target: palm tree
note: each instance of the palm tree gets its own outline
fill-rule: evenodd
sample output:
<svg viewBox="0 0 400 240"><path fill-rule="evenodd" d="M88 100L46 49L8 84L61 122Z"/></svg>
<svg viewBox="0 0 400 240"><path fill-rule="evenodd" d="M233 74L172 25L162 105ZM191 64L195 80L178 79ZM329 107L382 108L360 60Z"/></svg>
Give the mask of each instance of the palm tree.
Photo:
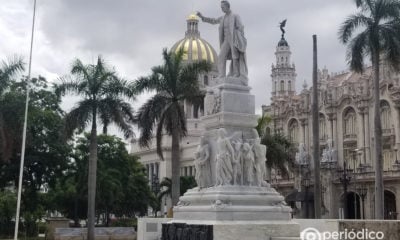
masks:
<svg viewBox="0 0 400 240"><path fill-rule="evenodd" d="M375 219L383 219L384 206L383 201L384 196L383 187L383 179L382 175L383 169L382 142L382 130L380 114L380 89L379 85L380 67L380 60L386 60L394 69L398 71L400 66L400 2L397 0L355 0L356 5L360 12L354 15L349 16L343 23L339 31L339 37L341 42L348 45L348 51L347 56L351 70L358 72L363 72L364 68L364 57L369 56L372 64L374 85L374 113L375 165Z"/></svg>
<svg viewBox="0 0 400 240"><path fill-rule="evenodd" d="M85 65L78 59L74 61L71 71L71 76L62 78L62 83L56 86L56 92L61 95L72 93L83 97L83 99L77 103L75 107L65 116L65 132L67 137L71 137L75 130L83 131L91 122L91 127L89 153L88 194L88 240L94 240L95 209L96 189L97 155L97 121L100 120L105 126L112 122L122 131L127 138L133 135L133 132L130 123L132 123L134 118L132 109L129 103L125 102L123 97L133 99L134 95L128 86L127 82L119 78L114 70L109 68L105 63L103 59L99 56L96 64L91 64Z"/></svg>
<svg viewBox="0 0 400 240"><path fill-rule="evenodd" d="M9 161L11 155L13 139L9 134L10 127L7 127L7 124L3 116L5 109L3 108L4 104L1 103L3 99L3 95L12 82L12 77L16 74L24 70L24 64L21 58L14 58L16 59L11 59L7 62L3 60L0 67L0 144L1 142L0 150L1 156L0 154L0 159L5 162Z"/></svg>
<svg viewBox="0 0 400 240"><path fill-rule="evenodd" d="M198 74L211 70L211 65L205 61L201 61L192 63L184 63L183 60L184 51L182 49L176 53L167 51L165 48L163 51L163 64L152 68L152 72L149 76L140 78L136 81L135 88L138 92L151 91L156 91L155 95L146 102L139 110L137 115L138 127L141 132L139 139L139 144L143 147L148 147L153 137L153 131L156 126L157 153L163 160L162 141L164 130L172 139L171 153L172 177L172 191L171 196L173 206L177 203L179 198L180 174L180 139L185 136L187 131L185 114L182 104L185 101L196 102L205 95L200 90L198 84Z"/></svg>

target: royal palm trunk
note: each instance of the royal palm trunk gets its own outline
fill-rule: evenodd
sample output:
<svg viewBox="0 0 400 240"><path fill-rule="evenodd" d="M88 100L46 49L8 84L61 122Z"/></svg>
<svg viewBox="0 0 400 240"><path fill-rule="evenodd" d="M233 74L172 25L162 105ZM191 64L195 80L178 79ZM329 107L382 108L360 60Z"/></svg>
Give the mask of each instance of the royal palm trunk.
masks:
<svg viewBox="0 0 400 240"><path fill-rule="evenodd" d="M180 151L179 140L180 142L179 134L179 130L175 126L172 130L172 139L171 156L172 174L171 178L172 182L171 196L172 200L172 204L174 207L178 203L180 194Z"/></svg>
<svg viewBox="0 0 400 240"><path fill-rule="evenodd" d="M95 229L95 209L96 187L96 183L97 161L97 134L96 113L96 109L94 109L93 112L92 126L90 140L89 153L88 188L88 240L94 240L95 238L94 227Z"/></svg>
<svg viewBox="0 0 400 240"><path fill-rule="evenodd" d="M383 176L382 178L383 168L382 143L382 131L380 111L380 97L379 76L380 72L379 59L379 51L373 51L372 58L373 71L374 79L374 110L375 108L374 117L374 127L375 163L375 219L383 219L384 207Z"/></svg>

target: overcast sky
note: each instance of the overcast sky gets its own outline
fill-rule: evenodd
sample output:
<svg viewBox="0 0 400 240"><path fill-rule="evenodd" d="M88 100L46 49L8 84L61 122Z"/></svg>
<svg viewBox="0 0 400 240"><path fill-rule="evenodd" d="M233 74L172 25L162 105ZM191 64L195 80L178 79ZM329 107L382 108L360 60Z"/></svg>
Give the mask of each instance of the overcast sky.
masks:
<svg viewBox="0 0 400 240"><path fill-rule="evenodd" d="M50 81L56 81L58 77L68 73L73 59L79 58L86 63L94 63L100 53L123 77L133 80L139 76L146 75L150 72L150 68L161 63L161 52L163 48L170 48L175 42L184 37L186 26L186 18L192 11L200 11L204 16L217 17L222 15L219 0L37 0L37 20L32 69L34 75L43 75ZM271 64L275 62L275 49L280 37L279 22L287 18L286 37L292 52L292 60L296 65L298 77L296 85L299 92L304 81L311 83L312 57L312 34L318 34L319 62L320 68L326 66L330 72L342 71L347 69L345 58L345 47L340 44L337 37L338 28L347 16L356 11L353 0L230 0L232 11L241 16L245 29L248 45L249 83L256 98L256 111L260 112L261 105L270 103L271 81ZM1 60L16 54L28 59L33 0L0 0L0 54ZM199 28L202 37L211 43L218 52L218 27L200 22ZM64 109L69 109L73 104L73 98L66 98L63 104ZM139 104L146 100L144 96L139 99Z"/></svg>

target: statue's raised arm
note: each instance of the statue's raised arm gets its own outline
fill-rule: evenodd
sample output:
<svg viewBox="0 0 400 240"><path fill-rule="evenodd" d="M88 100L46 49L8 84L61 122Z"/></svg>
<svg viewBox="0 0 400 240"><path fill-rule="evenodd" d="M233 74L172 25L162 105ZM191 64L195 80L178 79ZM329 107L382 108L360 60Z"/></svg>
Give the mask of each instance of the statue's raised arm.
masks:
<svg viewBox="0 0 400 240"><path fill-rule="evenodd" d="M212 24L220 24L220 23L222 19L222 17L216 18L211 18L205 17L199 12L197 12L197 17L198 15L200 19L204 22L206 22Z"/></svg>

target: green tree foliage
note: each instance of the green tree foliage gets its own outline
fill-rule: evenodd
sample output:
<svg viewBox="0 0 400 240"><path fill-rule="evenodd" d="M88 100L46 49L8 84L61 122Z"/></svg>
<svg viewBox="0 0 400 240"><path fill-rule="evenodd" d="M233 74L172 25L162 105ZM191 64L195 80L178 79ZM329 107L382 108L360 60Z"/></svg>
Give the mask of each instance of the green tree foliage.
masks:
<svg viewBox="0 0 400 240"><path fill-rule="evenodd" d="M8 62L2 61L0 68L0 161L7 162L10 160L13 151L15 138L15 127L14 123L17 121L11 119L10 114L10 106L7 102L4 95L8 92L11 85L15 82L14 78L16 74L24 70L24 64L22 59L15 59L13 60L9 60Z"/></svg>
<svg viewBox="0 0 400 240"><path fill-rule="evenodd" d="M176 206L179 196L179 188L174 186L180 186L180 139L185 136L187 131L186 126L186 120L182 103L185 101L197 102L202 101L204 93L200 92L198 84L198 74L211 70L211 65L204 61L197 62L190 64L184 64L183 59L184 51L180 50L178 53L168 52L165 48L163 51L163 64L152 68L152 72L149 76L139 78L135 84L135 90L141 93L145 91L154 91L157 93L145 103L139 110L137 116L138 126L141 133L139 140L141 146L148 147L153 137L154 128L156 127L157 154L163 159L162 146L162 142L163 134L165 133L171 136L172 185L171 194L172 204Z"/></svg>
<svg viewBox="0 0 400 240"><path fill-rule="evenodd" d="M107 226L111 223L109 217L111 213L118 216L133 217L137 215L144 215L147 211L148 204L153 201L154 196L149 187L144 168L139 162L137 157L129 154L123 141L115 136L98 135L98 165L97 174L98 178L97 185L96 203L97 207L96 212L98 216L105 215L105 223ZM78 139L71 167L69 171L54 190L50 191L52 197L57 204L56 209L60 211L68 217L78 222L79 219L86 218L87 184L87 173L89 157L90 135Z"/></svg>
<svg viewBox="0 0 400 240"><path fill-rule="evenodd" d="M15 216L16 206L16 202L17 202L15 194L8 190L3 190L5 191L0 191L0 237L11 236L13 233L13 225L14 227L12 220Z"/></svg>
<svg viewBox="0 0 400 240"><path fill-rule="evenodd" d="M26 148L24 174L23 189L21 209L22 216L25 220L24 224L26 232L30 235L35 235L37 232L36 220L44 216L47 204L45 195L40 193L41 190L45 190L55 185L57 179L68 168L67 160L71 151L70 145L66 144L63 137L62 128L63 130L62 112L59 106L60 102L60 98L52 92L47 83L46 79L40 77L31 79L31 94L29 105ZM12 129L7 129L8 135L8 142L13 142L8 160L4 160L0 161L0 189L7 187L12 187L17 188L20 160L21 141L25 102L26 90L26 80L20 81L13 81L2 96L0 105L4 112L3 117L4 122Z"/></svg>
<svg viewBox="0 0 400 240"><path fill-rule="evenodd" d="M381 61L385 61L389 65L396 71L400 71L400 2L397 0L354 0L359 11L358 13L350 16L344 21L339 31L339 38L342 43L348 46L347 58L351 69L357 72L363 72L364 68L364 58L369 56L372 64L374 87L374 124L375 180L375 219L383 219L384 206L383 201L384 196L383 177L382 130L380 104L380 67Z"/></svg>
<svg viewBox="0 0 400 240"><path fill-rule="evenodd" d="M261 143L267 146L267 152L266 154L267 160L266 164L268 169L272 169L273 168L280 171L283 176L288 176L290 169L294 166L296 149L295 146L288 138L281 134L276 133L272 134L266 133L261 139Z"/></svg>
<svg viewBox="0 0 400 240"><path fill-rule="evenodd" d="M88 184L88 240L94 240L95 209L97 178L96 174L97 170L97 156L98 152L97 139L97 121L100 120L103 125L103 133L107 133L107 128L109 124L114 123L124 134L127 138L133 135L131 124L133 121L133 111L130 104L126 102L124 98L134 99L133 93L130 89L126 81L118 77L116 72L111 68L107 66L102 58L98 57L97 63L84 65L78 58L73 64L71 70L71 75L62 79L62 83L56 86L56 92L60 95L72 93L84 98L65 116L65 132L67 137L71 137L76 130L83 131L91 122L91 129L89 153Z"/></svg>

